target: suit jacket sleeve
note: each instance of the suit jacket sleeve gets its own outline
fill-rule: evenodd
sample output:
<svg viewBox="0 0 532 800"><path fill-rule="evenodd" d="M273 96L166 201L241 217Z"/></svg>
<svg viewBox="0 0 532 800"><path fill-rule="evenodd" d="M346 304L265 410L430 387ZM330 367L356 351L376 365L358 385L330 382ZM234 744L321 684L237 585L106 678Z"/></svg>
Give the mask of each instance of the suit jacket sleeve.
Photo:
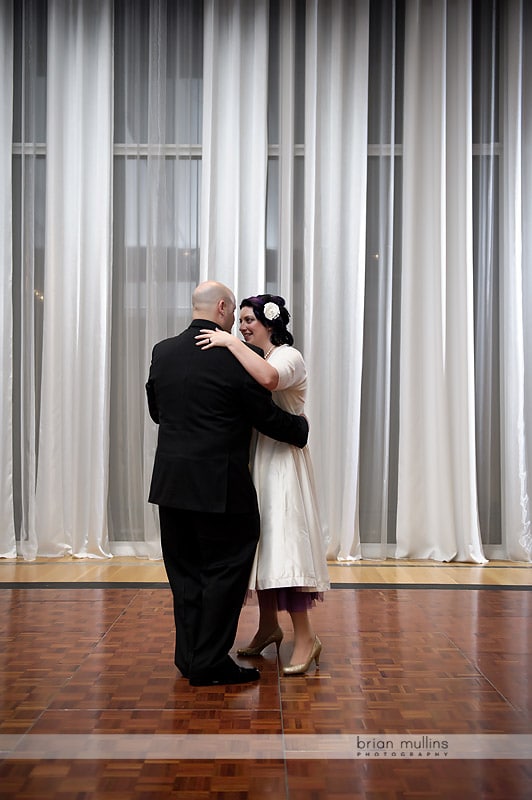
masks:
<svg viewBox="0 0 532 800"><path fill-rule="evenodd" d="M154 385L151 377L146 384L146 389L148 408L151 419L157 424L159 424L159 415Z"/></svg>
<svg viewBox="0 0 532 800"><path fill-rule="evenodd" d="M309 429L308 420L303 416L290 414L277 406L273 401L271 393L250 378L248 390L248 399L250 410L250 420L253 427L263 434L271 438L291 444L301 448L307 445Z"/></svg>

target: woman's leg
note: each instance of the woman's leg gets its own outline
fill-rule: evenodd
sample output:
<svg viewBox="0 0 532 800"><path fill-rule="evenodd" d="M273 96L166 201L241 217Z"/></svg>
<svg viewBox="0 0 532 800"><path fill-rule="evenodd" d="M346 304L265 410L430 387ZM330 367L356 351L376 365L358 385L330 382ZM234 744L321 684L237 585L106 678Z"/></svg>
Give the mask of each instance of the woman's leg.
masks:
<svg viewBox="0 0 532 800"><path fill-rule="evenodd" d="M259 607L259 622L257 632L248 646L253 647L258 646L274 633L279 626L276 593L276 589L270 590L257 590L257 594Z"/></svg>
<svg viewBox="0 0 532 800"><path fill-rule="evenodd" d="M276 590L257 590L259 606L259 625L256 633L248 646L237 650L238 655L248 657L259 655L265 648L274 643L277 648L277 652L279 655L279 647L283 637L283 633L278 623L278 610L276 594Z"/></svg>
<svg viewBox="0 0 532 800"><path fill-rule="evenodd" d="M315 635L308 610L294 611L289 609L289 614L291 618L294 632L294 646L290 661L290 665L297 665L305 663L309 657L315 639Z"/></svg>

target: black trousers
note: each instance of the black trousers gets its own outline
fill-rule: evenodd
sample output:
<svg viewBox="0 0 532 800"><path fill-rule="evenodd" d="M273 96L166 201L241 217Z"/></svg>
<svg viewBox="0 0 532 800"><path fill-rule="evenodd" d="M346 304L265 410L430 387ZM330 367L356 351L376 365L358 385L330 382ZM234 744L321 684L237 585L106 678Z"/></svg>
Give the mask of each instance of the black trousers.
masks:
<svg viewBox="0 0 532 800"><path fill-rule="evenodd" d="M221 666L234 643L240 614L245 598L260 530L259 512L240 514L220 514L187 511L161 506L159 510L163 559L173 596L176 640L175 651L175 664L185 677Z"/></svg>

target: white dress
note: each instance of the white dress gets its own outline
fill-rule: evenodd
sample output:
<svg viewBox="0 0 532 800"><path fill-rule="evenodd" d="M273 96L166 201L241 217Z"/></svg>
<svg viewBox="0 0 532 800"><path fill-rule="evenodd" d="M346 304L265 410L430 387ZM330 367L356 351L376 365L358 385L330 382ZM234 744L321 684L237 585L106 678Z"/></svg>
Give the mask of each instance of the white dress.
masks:
<svg viewBox="0 0 532 800"><path fill-rule="evenodd" d="M315 482L309 447L299 448L258 434L252 461L252 474L258 497L261 519L261 533L249 585L251 590L290 587L298 587L302 590L320 592L330 588L323 535L317 504ZM279 372L279 384L273 395L274 402L286 411L296 414L303 414L307 383L306 366L301 353L292 346L282 345L272 351L268 361Z"/></svg>

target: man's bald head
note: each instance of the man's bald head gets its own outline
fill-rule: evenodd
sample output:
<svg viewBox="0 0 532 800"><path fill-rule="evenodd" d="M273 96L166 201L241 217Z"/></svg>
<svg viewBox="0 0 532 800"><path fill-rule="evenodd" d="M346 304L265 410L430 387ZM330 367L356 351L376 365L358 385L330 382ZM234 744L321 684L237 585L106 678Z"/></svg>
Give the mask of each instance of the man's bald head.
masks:
<svg viewBox="0 0 532 800"><path fill-rule="evenodd" d="M194 319L204 319L209 320L219 325L222 329L230 332L234 323L234 314L236 306L235 298L233 292L227 287L221 283L214 281L206 281L199 284L194 291L192 296L193 316Z"/></svg>

